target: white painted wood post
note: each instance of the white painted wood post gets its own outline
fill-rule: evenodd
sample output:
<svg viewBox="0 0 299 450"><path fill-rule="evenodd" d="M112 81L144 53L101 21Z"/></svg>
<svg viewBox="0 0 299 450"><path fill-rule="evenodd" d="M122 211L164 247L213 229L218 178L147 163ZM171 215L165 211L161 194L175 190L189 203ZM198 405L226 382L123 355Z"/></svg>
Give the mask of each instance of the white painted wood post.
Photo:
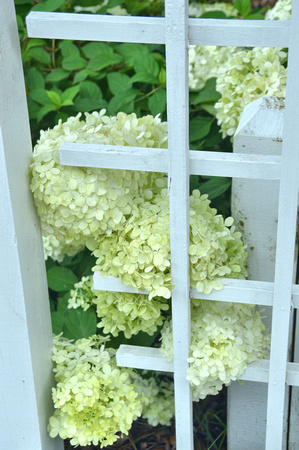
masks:
<svg viewBox="0 0 299 450"><path fill-rule="evenodd" d="M260 180L238 179L234 178L232 192L232 213L237 227L242 233L244 242L248 245L248 278L254 280L274 282L275 257L277 229L279 180ZM256 383L248 381L243 385L234 382L229 388L228 415L228 449L233 450L252 450L252 431L254 428L254 448L263 450L265 443L266 419L267 411L267 385L263 383ZM244 109L238 128L234 137L234 152L249 154L281 155L282 145L284 110L284 100L266 97L253 102ZM261 306L266 326L270 329L271 325L271 307ZM286 445L287 418L286 413L283 449Z"/></svg>
<svg viewBox="0 0 299 450"><path fill-rule="evenodd" d="M28 167L31 157L31 141L18 33L13 0L6 2L0 2L0 195L0 283L1 289L0 300L1 304L0 327L0 416L1 429L0 446L3 450L9 449L30 450L57 450L63 448L63 441L59 439L51 439L47 432L47 424L53 408L51 397L52 375L51 359L52 337L48 295L42 244L39 224L29 188Z"/></svg>
<svg viewBox="0 0 299 450"><path fill-rule="evenodd" d="M296 153L296 129L299 117L296 108L296 86L298 64L295 54L299 44L298 34L299 6L296 2L293 21L278 22L196 19L189 19L189 38L191 44L208 45L231 45L293 47L289 58L289 79L287 92L286 115L282 157L276 156L233 154L206 152L189 152L190 173L205 175L271 180L280 180L279 191L277 246L274 282L258 281L225 280L223 291L217 291L207 296L191 290L189 296L197 298L272 306L273 314L271 360L261 360L251 365L240 379L258 382L269 382L266 435L266 450L281 450L283 442L284 408L286 385L299 386L299 364L287 362L289 329L292 307L299 307L299 287L293 285L292 276L296 225L299 163ZM166 43L168 47L167 65L172 67L167 87L171 94L168 98L169 111L174 111L168 118L170 125L169 150L148 149L141 160L138 148L115 147L114 155L120 153L120 158L112 161L103 146L88 146L72 144L61 146L61 164L119 168L125 156L129 162L127 168L155 170L159 159L168 172L170 177L171 216L173 212L173 198L180 206L177 224L171 224L171 237L179 235L183 244L173 254L174 276L181 280L176 269L178 257L182 257L184 278L182 286L176 286L182 291L182 306L174 299L174 307L182 311L185 325L189 307L185 297L188 282L185 257L188 228L188 206L186 195L187 157L185 153L185 134L187 130L185 119L187 114L185 53L187 41L186 24L186 0L168 0L165 18L134 18L63 14L31 13L28 18L28 34L32 37L128 42L153 42ZM177 355L173 365L167 364L155 349L125 346L118 351L118 363L138 367L154 368L164 370L173 370L176 381L176 393L180 382L183 393L187 385L182 377L178 361L185 363L185 355ZM190 441L191 410L188 395L185 407L186 416L183 417L181 406L183 400L180 394L175 397L179 402L177 409L181 422L177 427L177 449L190 450L194 446ZM106 283L115 291L129 290L119 285L118 280L107 280L95 275L94 284L95 289L105 289ZM182 350L179 340L187 345L188 339L185 326L179 328L178 321L174 318L175 333L174 346ZM175 156L171 155L175 144L182 145L181 153ZM180 179L177 172L176 156L184 171ZM178 83L178 103L174 89L173 81ZM178 58L177 65L169 59L169 54ZM178 53L174 51L174 39L178 40ZM88 153L92 155L93 162L89 164L86 159ZM181 78L172 72L175 67ZM251 448L255 448L255 443L251 442ZM175 105L179 111L172 110ZM171 162L168 168L168 156ZM255 436L252 428L253 442Z"/></svg>

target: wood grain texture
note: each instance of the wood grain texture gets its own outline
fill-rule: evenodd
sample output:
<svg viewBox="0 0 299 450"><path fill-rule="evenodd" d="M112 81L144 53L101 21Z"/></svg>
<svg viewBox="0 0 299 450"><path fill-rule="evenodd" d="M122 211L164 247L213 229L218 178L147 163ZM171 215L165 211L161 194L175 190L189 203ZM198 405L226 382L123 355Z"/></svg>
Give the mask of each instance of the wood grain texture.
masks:
<svg viewBox="0 0 299 450"><path fill-rule="evenodd" d="M0 193L0 256L1 260L0 269L1 301L0 329L1 355L0 359L1 399L1 448L38 449L52 450L63 449L62 441L58 439L51 439L47 432L47 423L53 408L51 397L51 388L53 384L51 359L52 335L43 250L39 225L29 188L28 167L32 154L30 133L18 33L13 0L6 2L0 2L0 145Z"/></svg>

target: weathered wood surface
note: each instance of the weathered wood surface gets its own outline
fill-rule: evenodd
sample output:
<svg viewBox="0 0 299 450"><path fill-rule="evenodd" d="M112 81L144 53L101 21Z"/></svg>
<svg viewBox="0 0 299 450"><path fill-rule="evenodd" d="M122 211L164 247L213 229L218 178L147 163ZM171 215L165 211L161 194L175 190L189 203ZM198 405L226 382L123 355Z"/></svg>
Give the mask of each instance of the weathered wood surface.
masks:
<svg viewBox="0 0 299 450"><path fill-rule="evenodd" d="M52 335L47 286L40 229L29 188L28 169L32 151L22 66L13 0L0 3L0 185L0 260L1 311L0 320L0 412L1 430L0 447L4 449L56 450L63 448L62 441L58 439L51 439L47 432L47 424L53 408L51 398L52 372L51 357Z"/></svg>
<svg viewBox="0 0 299 450"><path fill-rule="evenodd" d="M80 40L120 42L133 42L166 44L166 18L107 16L102 16L91 14L50 13L44 12L31 12L26 20L29 37L50 38ZM192 19L188 20L189 44L208 45L233 46L288 47L290 23L289 21L275 21L245 20L240 21L227 19Z"/></svg>

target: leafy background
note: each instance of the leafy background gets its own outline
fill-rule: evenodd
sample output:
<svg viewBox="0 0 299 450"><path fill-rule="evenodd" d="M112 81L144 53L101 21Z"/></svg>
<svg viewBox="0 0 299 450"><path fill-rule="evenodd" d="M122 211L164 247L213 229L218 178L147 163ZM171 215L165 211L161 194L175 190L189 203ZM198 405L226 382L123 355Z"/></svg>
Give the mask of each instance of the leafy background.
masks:
<svg viewBox="0 0 299 450"><path fill-rule="evenodd" d="M76 6L84 7L97 6L100 0L15 0L16 12L24 70L33 145L38 140L40 130L52 127L61 119L65 121L69 116L105 108L110 116L120 111L128 113L135 112L137 116L160 114L163 121L167 120L166 107L166 74L165 49L163 45L138 44L36 39L28 38L24 19L30 11L46 11L73 12ZM46 263L53 331L56 335L61 332L68 338L77 339L89 336L97 332L95 311L92 307L87 310L67 308L70 291L81 277L90 274L95 261L88 251L84 250L73 257L66 256L60 264L49 257ZM232 145L229 138L223 139L216 121L214 105L221 95L216 91L216 79L209 79L202 90L190 92L190 148L194 150L219 151L232 152ZM195 406L195 448L219 449L225 448L225 391L216 399L208 399ZM174 428L150 427L142 420L133 426L132 432L113 448L173 448L175 444ZM208 194L213 206L224 216L230 215L230 197L231 179L222 177L210 177L190 176L190 191L196 188ZM164 2L160 0L110 0L109 4L99 9L98 14L106 14L108 8L119 6L125 8L130 15L164 16ZM117 348L120 343L126 343L151 346L159 340L159 331L153 337L140 333L129 340L122 336L112 339L110 346ZM260 9L252 9L250 0L234 0L241 17L262 18ZM275 3L262 1L251 2L254 7L264 6ZM215 13L214 17L221 17L221 13Z"/></svg>

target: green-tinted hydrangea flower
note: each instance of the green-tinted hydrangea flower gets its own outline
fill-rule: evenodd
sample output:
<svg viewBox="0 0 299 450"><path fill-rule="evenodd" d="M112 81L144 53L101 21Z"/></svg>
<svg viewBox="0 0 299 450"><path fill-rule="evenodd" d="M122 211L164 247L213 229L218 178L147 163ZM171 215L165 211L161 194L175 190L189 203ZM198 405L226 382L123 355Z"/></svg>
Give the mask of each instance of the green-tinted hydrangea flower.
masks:
<svg viewBox="0 0 299 450"><path fill-rule="evenodd" d="M189 87L192 89L202 89L208 79L216 77L223 74L226 70L226 66L228 59L239 49L235 47L205 46L190 45L189 50ZM209 12L220 11L224 13L228 17L238 17L238 10L231 4L223 3L205 4L193 3L189 5L189 16L200 18L205 13Z"/></svg>
<svg viewBox="0 0 299 450"><path fill-rule="evenodd" d="M158 297L170 298L172 286L171 282L170 257L169 200L166 189L149 201L140 200L140 204L135 203L131 216L127 221L124 227L112 233L108 236L103 234L87 244L97 258L95 271L99 271L102 276L109 276L119 277L122 282L137 289L150 291L149 298ZM222 289L222 285L216 278L220 277L243 278L246 274L245 266L246 252L239 233L235 232L235 227L229 228L233 221L230 217L225 222L221 215L217 215L217 211L209 206L210 202L206 195L200 195L199 191L194 191L190 199L190 245L189 249L191 286L195 288L200 292L210 293L213 289Z"/></svg>
<svg viewBox="0 0 299 450"><path fill-rule="evenodd" d="M86 120L80 120L81 114L69 118L64 124L60 121L58 125L46 131L41 131L40 139L34 149L33 161L30 168L31 174L31 188L41 223L43 236L54 236L63 249L68 248L81 247L87 238L101 231L107 233L121 226L126 220L126 215L131 213L134 196L141 194L149 198L159 191L158 185L167 183L161 174L122 170L115 170L61 166L59 162L59 149L63 142L94 143L150 147L167 147L167 124L152 116L137 118L135 114L129 114L120 113L115 117L107 117L104 109L99 113L86 114Z"/></svg>
<svg viewBox="0 0 299 450"><path fill-rule="evenodd" d="M81 307L86 311L92 304L96 305L96 309L97 315L100 320L97 326L106 334L110 333L114 336L118 336L119 332L123 332L126 338L130 338L141 331L151 335L157 331L157 327L162 325L165 318L161 313L168 310L169 306L163 298L154 298L150 300L147 295L116 292L98 291L93 289L92 284L92 277L83 277L80 282L75 284L75 289L70 291L70 298L68 301L68 308L74 308Z"/></svg>
<svg viewBox="0 0 299 450"><path fill-rule="evenodd" d="M270 340L260 315L255 309L253 305L197 300L193 300L191 312L191 341L189 355L189 368L187 372L187 378L192 386L193 399L197 401L204 398L208 395L215 395L221 390L223 385L228 385L242 375L248 364L260 358L264 358L267 354ZM165 323L162 333L162 338L161 352L168 361L173 360L172 321Z"/></svg>
<svg viewBox="0 0 299 450"><path fill-rule="evenodd" d="M278 0L274 7L267 11L265 18L268 20L290 20L291 18L292 6L292 0Z"/></svg>
<svg viewBox="0 0 299 450"><path fill-rule="evenodd" d="M74 343L62 337L54 337L53 360L55 365L54 372L57 384L52 393L55 408L55 412L49 421L49 431L51 438L59 435L62 439L71 438L71 444L76 446L99 445L104 446L113 444L119 437L116 433L121 432L126 434L131 427L133 421L142 414L142 402L130 377L134 374L131 369L117 368L113 350L104 348L102 337L94 336L87 339L80 339Z"/></svg>
<svg viewBox="0 0 299 450"><path fill-rule="evenodd" d="M78 238L76 246L72 243L68 244L62 239L58 240L54 235L42 236L45 258L46 261L50 257L55 261L61 262L65 255L72 256L76 255L76 254L84 249L85 245L85 237L82 237L82 244Z"/></svg>
<svg viewBox="0 0 299 450"><path fill-rule="evenodd" d="M204 3L191 3L189 6L189 16L198 18L200 17L204 14L209 12L220 11L224 13L227 17L238 17L238 11L232 4L226 3L221 3L217 2L212 4Z"/></svg>
<svg viewBox="0 0 299 450"><path fill-rule="evenodd" d="M286 58L286 52L273 48L255 48L248 51L240 51L231 57L227 65L227 71L217 78L217 91L221 93L221 98L215 105L217 112L216 117L221 128L223 136L233 136L237 128L242 113L245 106L251 102L263 96L269 96L284 97L286 88L286 68L281 64Z"/></svg>
<svg viewBox="0 0 299 450"><path fill-rule="evenodd" d="M133 380L137 387L137 391L143 399L142 417L147 420L150 425L155 426L159 425L171 426L171 420L174 416L175 412L174 395L174 383L169 380L164 380L154 376L147 377L139 375Z"/></svg>
<svg viewBox="0 0 299 450"><path fill-rule="evenodd" d="M189 50L189 87L196 90L201 89L205 86L206 81L211 78L216 78L222 75L226 72L229 59L240 49L236 47L202 46L194 45L190 45Z"/></svg>

